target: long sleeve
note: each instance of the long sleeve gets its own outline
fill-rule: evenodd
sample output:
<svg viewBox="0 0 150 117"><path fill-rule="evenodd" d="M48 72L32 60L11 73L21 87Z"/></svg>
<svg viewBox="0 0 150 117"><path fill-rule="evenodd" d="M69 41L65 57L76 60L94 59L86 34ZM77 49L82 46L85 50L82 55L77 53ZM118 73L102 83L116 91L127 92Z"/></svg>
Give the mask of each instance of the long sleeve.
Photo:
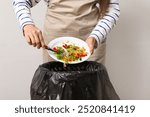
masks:
<svg viewBox="0 0 150 117"><path fill-rule="evenodd" d="M33 19L32 20L30 9L42 0L11 0L13 1L13 5L15 13L19 22L21 29L27 24L34 24Z"/></svg>
<svg viewBox="0 0 150 117"><path fill-rule="evenodd" d="M101 44L101 43L105 41L106 37L114 26L119 18L120 13L119 4L119 0L110 0L109 6L106 13L105 14L102 19L99 20L96 26L91 33L89 37L93 37L95 38L97 42L97 46Z"/></svg>

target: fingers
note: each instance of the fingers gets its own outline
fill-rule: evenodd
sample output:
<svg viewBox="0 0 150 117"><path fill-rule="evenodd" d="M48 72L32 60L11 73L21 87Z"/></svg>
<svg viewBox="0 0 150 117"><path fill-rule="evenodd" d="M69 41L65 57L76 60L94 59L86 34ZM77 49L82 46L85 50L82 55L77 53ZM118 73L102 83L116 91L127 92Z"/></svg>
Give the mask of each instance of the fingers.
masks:
<svg viewBox="0 0 150 117"><path fill-rule="evenodd" d="M45 43L42 35L42 32L37 28L33 25L28 25L24 27L24 33L26 40L27 41L29 45L33 45L33 46L38 48L38 49L42 47L44 48L45 47Z"/></svg>
<svg viewBox="0 0 150 117"><path fill-rule="evenodd" d="M25 35L26 41L27 41L29 45L33 45L35 48L36 44L34 37L32 33L29 33Z"/></svg>
<svg viewBox="0 0 150 117"><path fill-rule="evenodd" d="M92 42L87 41L88 46L91 54L93 53L94 49L92 44L90 43Z"/></svg>
<svg viewBox="0 0 150 117"><path fill-rule="evenodd" d="M39 37L39 30L38 32L34 32L33 34L36 46L38 49L41 47L41 43Z"/></svg>
<svg viewBox="0 0 150 117"><path fill-rule="evenodd" d="M30 46L31 44L32 46L32 44L31 40L29 36L25 36L26 40Z"/></svg>
<svg viewBox="0 0 150 117"><path fill-rule="evenodd" d="M93 45L89 44L88 45L90 49L90 53L93 54L94 50Z"/></svg>
<svg viewBox="0 0 150 117"><path fill-rule="evenodd" d="M44 39L42 35L42 32L39 33L39 37L40 43L42 48L46 48L46 43L45 45Z"/></svg>
<svg viewBox="0 0 150 117"><path fill-rule="evenodd" d="M95 39L90 37L90 38L87 39L86 42L88 44L90 51L90 52L92 55L94 51Z"/></svg>
<svg viewBox="0 0 150 117"><path fill-rule="evenodd" d="M30 36L31 41L33 46L36 47L36 43L35 39L34 34L31 33Z"/></svg>
<svg viewBox="0 0 150 117"><path fill-rule="evenodd" d="M91 54L93 54L94 50L93 46L90 44L88 44L90 51Z"/></svg>

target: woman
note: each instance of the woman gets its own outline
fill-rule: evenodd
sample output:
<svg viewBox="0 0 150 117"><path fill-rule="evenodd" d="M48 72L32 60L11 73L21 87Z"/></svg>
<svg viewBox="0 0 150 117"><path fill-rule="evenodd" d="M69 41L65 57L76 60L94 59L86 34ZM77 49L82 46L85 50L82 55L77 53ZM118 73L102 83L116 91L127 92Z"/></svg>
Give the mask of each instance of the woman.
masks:
<svg viewBox="0 0 150 117"><path fill-rule="evenodd" d="M44 0L47 4L47 9L44 26L44 30L43 33L36 27L31 17L30 8L31 8L37 4L41 0L13 0L13 5L18 19L26 40L29 44L34 46L35 47L40 48L40 47L44 48L52 39L63 36L71 36L76 37L82 39L87 42L88 45L90 49L91 53L93 53L89 60L96 61L100 63L104 63L106 44L106 37L107 35L113 27L117 20L118 20L120 12L119 7L119 0ZM44 53L43 56L44 62L47 62L51 60L46 51L44 49Z"/></svg>

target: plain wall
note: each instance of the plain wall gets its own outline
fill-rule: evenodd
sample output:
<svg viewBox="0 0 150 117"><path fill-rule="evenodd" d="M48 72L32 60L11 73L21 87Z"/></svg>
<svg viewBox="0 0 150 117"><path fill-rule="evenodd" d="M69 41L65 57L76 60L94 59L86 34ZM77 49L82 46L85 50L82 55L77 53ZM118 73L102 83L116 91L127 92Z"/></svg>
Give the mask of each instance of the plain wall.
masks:
<svg viewBox="0 0 150 117"><path fill-rule="evenodd" d="M121 99L150 99L150 45L150 15L148 15L150 11L150 1L146 0L133 0L129 1L125 0L120 0L121 15L116 27L112 31L108 36L107 41L107 45L106 66L111 80L117 92ZM0 5L0 67L0 99L30 99L30 84L35 71L42 62L42 51L32 47L27 44L24 38L20 29L13 10L11 0L3 0ZM38 27L42 30L45 11L46 5L42 2L32 9L33 18Z"/></svg>

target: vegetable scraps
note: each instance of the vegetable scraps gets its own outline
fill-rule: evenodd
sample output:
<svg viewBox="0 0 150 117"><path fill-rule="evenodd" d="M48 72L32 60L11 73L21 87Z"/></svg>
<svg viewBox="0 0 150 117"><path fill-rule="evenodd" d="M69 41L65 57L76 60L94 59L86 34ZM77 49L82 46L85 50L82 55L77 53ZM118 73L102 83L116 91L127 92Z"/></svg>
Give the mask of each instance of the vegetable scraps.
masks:
<svg viewBox="0 0 150 117"><path fill-rule="evenodd" d="M55 55L57 58L58 59L64 61L66 63L70 62L79 61L80 60L81 62L82 58L83 57L87 56L87 53L85 48L83 47L76 46L75 44L65 44L67 43L63 44L62 46L57 46L52 49L57 52L55 54ZM67 54L64 53L68 52L67 53Z"/></svg>

